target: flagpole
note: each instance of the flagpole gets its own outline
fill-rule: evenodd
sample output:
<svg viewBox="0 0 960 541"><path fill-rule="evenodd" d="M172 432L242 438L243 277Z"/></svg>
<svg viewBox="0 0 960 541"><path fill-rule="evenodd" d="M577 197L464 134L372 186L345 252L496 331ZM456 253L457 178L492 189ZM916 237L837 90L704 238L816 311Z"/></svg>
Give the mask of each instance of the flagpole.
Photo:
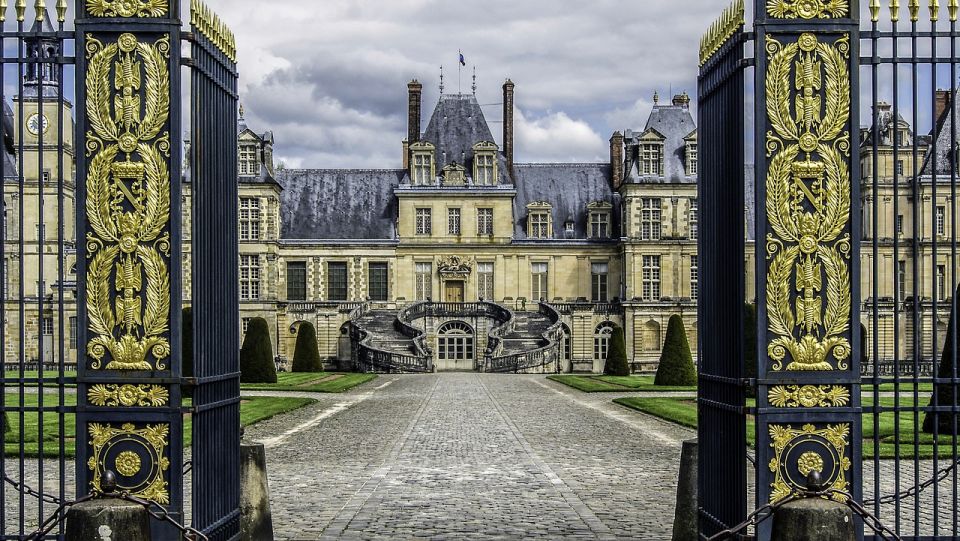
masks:
<svg viewBox="0 0 960 541"><path fill-rule="evenodd" d="M461 83L461 75L463 63L461 59L463 58L462 54L462 50L458 50L458 56L459 54L458 63L458 94L462 94Z"/></svg>

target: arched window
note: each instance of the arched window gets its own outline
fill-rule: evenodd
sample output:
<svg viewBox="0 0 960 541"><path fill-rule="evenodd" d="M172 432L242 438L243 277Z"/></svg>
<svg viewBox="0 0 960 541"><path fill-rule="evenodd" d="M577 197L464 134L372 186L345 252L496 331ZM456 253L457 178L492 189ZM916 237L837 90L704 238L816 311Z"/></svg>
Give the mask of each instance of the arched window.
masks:
<svg viewBox="0 0 960 541"><path fill-rule="evenodd" d="M566 360L572 360L572 341L570 328L566 324L562 324L562 346L563 358Z"/></svg>
<svg viewBox="0 0 960 541"><path fill-rule="evenodd" d="M642 331L642 338L643 350L648 351L656 351L660 349L660 333L661 327L655 320L650 320L644 324Z"/></svg>
<svg viewBox="0 0 960 541"><path fill-rule="evenodd" d="M437 351L439 360L466 360L474 358L474 330L467 324L460 321L452 321L442 325L438 330L438 336Z"/></svg>
<svg viewBox="0 0 960 541"><path fill-rule="evenodd" d="M613 328L613 322L603 322L596 328L594 338L594 359L601 360L605 360L608 355L610 340L612 336Z"/></svg>

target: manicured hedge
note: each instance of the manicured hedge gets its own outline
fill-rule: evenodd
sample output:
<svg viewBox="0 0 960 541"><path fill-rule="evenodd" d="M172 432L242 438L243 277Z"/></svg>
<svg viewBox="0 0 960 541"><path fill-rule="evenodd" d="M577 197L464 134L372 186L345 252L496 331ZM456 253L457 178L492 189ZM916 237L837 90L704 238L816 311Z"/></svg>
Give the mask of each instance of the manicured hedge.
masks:
<svg viewBox="0 0 960 541"><path fill-rule="evenodd" d="M611 340L609 345L607 358L604 369L605 375L620 376L628 376L630 372L626 354L624 331L622 327L617 326L613 328Z"/></svg>
<svg viewBox="0 0 960 541"><path fill-rule="evenodd" d="M292 372L323 372L323 365L320 356L318 346L315 327L309 322L303 322L299 325L292 367Z"/></svg>
<svg viewBox="0 0 960 541"><path fill-rule="evenodd" d="M277 377L267 321L262 318L253 318L249 323L240 354L241 383L277 383Z"/></svg>
<svg viewBox="0 0 960 541"><path fill-rule="evenodd" d="M692 386L697 384L697 376L681 316L675 314L670 318L661 356L654 383L658 385L681 386Z"/></svg>

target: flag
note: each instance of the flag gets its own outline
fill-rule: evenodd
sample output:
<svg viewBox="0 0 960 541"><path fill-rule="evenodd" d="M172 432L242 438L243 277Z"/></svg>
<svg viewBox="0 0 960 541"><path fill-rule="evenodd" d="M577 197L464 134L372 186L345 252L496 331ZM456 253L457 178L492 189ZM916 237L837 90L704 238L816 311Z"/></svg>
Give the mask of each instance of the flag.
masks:
<svg viewBox="0 0 960 541"><path fill-rule="evenodd" d="M462 66L464 66L466 65L464 56L461 51L461 53L459 53L459 61Z"/></svg>

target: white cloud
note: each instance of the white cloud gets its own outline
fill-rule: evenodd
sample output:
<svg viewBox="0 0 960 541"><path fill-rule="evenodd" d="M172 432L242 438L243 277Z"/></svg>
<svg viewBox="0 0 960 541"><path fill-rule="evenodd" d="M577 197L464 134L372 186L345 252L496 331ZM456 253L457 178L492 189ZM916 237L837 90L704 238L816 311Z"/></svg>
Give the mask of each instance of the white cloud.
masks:
<svg viewBox="0 0 960 541"><path fill-rule="evenodd" d="M564 112L551 113L538 118L528 118L519 108L515 113L516 162L582 162L605 161L609 153L608 144L585 121L572 119Z"/></svg>

